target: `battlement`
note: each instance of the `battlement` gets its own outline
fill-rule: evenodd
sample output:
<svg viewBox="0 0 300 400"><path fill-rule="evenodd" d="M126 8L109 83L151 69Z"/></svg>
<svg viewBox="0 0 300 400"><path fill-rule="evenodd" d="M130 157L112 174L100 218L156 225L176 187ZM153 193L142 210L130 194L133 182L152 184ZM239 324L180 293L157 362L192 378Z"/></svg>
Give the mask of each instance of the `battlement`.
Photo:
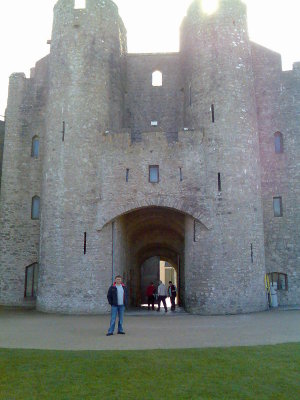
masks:
<svg viewBox="0 0 300 400"><path fill-rule="evenodd" d="M159 148L171 146L179 148L193 146L197 146L202 145L205 134L204 128L196 130L185 128L184 130L177 132L143 132L138 135L138 138L129 131L123 130L119 132L106 132L101 134L100 139L101 145L105 147L108 153L107 147L124 151L134 148L136 151L140 148Z"/></svg>
<svg viewBox="0 0 300 400"><path fill-rule="evenodd" d="M118 13L118 8L116 4L111 0L58 0L54 7L54 11L55 11L59 9L70 10L75 13L87 13L91 11L93 12L102 10L105 8L110 8L116 12Z"/></svg>

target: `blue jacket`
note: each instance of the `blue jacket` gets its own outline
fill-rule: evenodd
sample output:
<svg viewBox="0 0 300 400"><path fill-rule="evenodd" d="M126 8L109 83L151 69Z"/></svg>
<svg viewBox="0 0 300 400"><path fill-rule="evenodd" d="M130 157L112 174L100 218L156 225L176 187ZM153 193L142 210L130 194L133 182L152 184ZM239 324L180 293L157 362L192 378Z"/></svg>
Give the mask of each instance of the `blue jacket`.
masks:
<svg viewBox="0 0 300 400"><path fill-rule="evenodd" d="M109 288L107 296L108 301L111 306L118 306L118 297L117 292L116 283L115 283ZM124 292L124 297L123 302L124 300L124 305L127 306L128 304L128 293L127 288L123 283L122 285Z"/></svg>

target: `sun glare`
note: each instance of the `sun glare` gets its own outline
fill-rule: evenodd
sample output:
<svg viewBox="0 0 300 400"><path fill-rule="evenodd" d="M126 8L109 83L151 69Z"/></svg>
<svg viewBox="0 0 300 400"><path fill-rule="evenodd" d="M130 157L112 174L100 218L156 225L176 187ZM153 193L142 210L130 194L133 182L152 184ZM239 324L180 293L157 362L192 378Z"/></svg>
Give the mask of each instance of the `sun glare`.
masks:
<svg viewBox="0 0 300 400"><path fill-rule="evenodd" d="M214 13L218 8L219 4L219 0L202 0L202 9L204 13L209 14L209 15Z"/></svg>

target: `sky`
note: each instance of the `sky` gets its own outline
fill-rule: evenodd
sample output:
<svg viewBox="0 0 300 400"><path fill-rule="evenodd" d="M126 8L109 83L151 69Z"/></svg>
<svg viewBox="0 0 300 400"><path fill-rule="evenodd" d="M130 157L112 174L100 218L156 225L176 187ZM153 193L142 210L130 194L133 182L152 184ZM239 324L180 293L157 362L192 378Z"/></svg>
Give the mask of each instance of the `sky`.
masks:
<svg viewBox="0 0 300 400"><path fill-rule="evenodd" d="M24 72L28 78L30 69L40 59L50 52L46 41L51 38L52 12L56 0L0 0L1 9L0 38L1 49L0 68L0 115L4 115L7 99L8 78L12 72ZM119 8L119 12L127 28L128 40L128 51L133 52L167 52L178 51L179 43L179 27L188 7L192 0L114 0ZM300 33L299 13L300 9L300 0L244 0L248 7L248 22L250 39L281 54L283 59L283 69L291 69L293 62L300 61L300 47L299 43Z"/></svg>

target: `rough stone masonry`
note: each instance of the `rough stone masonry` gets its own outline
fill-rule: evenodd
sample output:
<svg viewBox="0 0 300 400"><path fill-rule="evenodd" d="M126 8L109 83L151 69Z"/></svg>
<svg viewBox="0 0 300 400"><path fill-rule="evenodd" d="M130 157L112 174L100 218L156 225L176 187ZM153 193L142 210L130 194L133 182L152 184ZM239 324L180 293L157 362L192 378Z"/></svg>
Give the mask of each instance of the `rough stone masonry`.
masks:
<svg viewBox="0 0 300 400"><path fill-rule="evenodd" d="M264 310L268 307L265 285L265 274L277 286L279 303L283 305L300 304L300 161L300 63L295 63L292 71L282 72L280 55L250 41L248 36L246 6L239 0L220 0L218 10L210 16L203 12L200 0L193 1L180 28L180 52L165 54L132 54L127 52L126 29L112 0L89 0L79 9L73 0L58 0L55 6L50 54L38 62L27 79L23 73L11 74L6 115L1 189L0 286L0 304L19 306L35 306L41 311L68 313L104 313L108 310L106 292L115 274L122 274L129 288L131 306L141 305L142 265L153 265L146 260L153 258L166 261L175 268L180 302L190 313L213 314L243 313Z"/></svg>

